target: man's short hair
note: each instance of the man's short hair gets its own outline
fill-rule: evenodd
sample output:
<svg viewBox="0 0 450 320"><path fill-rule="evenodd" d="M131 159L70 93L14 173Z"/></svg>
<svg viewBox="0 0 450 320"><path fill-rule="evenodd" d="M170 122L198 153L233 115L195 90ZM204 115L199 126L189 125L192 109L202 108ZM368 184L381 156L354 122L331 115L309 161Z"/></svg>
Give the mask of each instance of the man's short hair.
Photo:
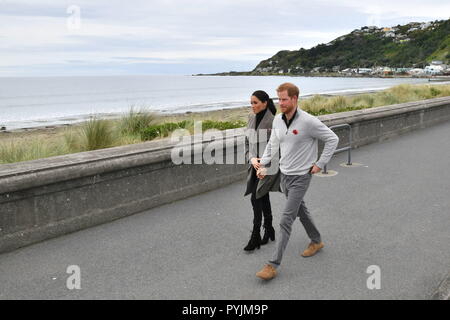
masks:
<svg viewBox="0 0 450 320"><path fill-rule="evenodd" d="M290 98L295 97L293 96L299 97L300 90L299 89L297 86L291 83L283 83L277 88L277 92L280 92L287 91Z"/></svg>

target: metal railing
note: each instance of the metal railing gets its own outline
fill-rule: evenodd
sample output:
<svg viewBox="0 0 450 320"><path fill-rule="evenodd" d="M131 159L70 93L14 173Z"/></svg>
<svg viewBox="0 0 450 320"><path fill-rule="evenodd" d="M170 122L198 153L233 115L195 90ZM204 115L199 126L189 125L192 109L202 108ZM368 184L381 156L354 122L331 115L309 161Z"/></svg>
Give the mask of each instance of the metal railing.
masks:
<svg viewBox="0 0 450 320"><path fill-rule="evenodd" d="M351 159L352 139L352 129L351 125L347 124L339 124L341 125L337 125L329 127L331 130L339 128L349 128L349 145L343 148L337 149L334 151L333 155L344 151L348 151L348 160L347 165L352 165ZM328 174L327 167L325 164L322 174Z"/></svg>

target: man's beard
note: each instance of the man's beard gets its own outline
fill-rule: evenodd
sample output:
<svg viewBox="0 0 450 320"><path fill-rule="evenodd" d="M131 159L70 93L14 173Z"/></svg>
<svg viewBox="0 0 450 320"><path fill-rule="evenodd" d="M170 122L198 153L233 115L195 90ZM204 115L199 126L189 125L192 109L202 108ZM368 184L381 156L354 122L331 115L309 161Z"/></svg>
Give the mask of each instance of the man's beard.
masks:
<svg viewBox="0 0 450 320"><path fill-rule="evenodd" d="M295 106L290 106L292 107L286 108L286 111L282 113L286 114L292 112L295 108Z"/></svg>

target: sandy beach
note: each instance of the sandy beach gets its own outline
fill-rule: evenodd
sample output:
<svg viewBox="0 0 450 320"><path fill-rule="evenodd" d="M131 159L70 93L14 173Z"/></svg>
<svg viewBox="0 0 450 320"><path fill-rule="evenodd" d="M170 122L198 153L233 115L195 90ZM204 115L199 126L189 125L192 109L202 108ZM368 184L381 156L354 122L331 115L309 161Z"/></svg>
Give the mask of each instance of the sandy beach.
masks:
<svg viewBox="0 0 450 320"><path fill-rule="evenodd" d="M243 107L222 109L209 111L191 112L169 114L165 113L154 113L158 116L156 123L175 122L186 120L204 120L227 121L235 121L239 120L243 121L247 121L248 117L251 112L250 105ZM32 138L42 139L62 137L67 130L72 129L76 129L82 126L86 121L76 123L48 126L0 131L0 142L4 142L10 140L18 141ZM363 94L369 94L378 92L385 89L379 89L377 90L368 90L333 93L325 94L320 95L326 97L335 96L353 96ZM104 118L114 122L121 115L115 115L101 116L98 118ZM433 83L433 85L448 85L450 82L446 81L438 83ZM308 99L314 95L308 95L307 96L303 96L299 99Z"/></svg>
<svg viewBox="0 0 450 320"><path fill-rule="evenodd" d="M191 112L179 114L168 114L154 113L158 116L157 123L172 122L177 122L185 120L204 120L227 121L233 121L240 120L247 121L249 115L251 111L249 106L245 107L199 112ZM84 122L80 122L73 124L65 124L61 125L18 129L12 130L0 131L0 142L4 142L9 140L22 141L30 138L37 139L51 139L63 136L66 131L70 129L76 129L83 126ZM110 119L110 121L115 121L114 119Z"/></svg>
<svg viewBox="0 0 450 320"><path fill-rule="evenodd" d="M177 122L185 120L204 120L227 121L234 121L238 120L247 121L250 112L250 106L244 106L246 107L230 108L218 110L196 112L176 113L172 114L160 113L154 113L158 115L158 123L171 122ZM30 138L53 138L61 136L69 129L75 129L82 126L86 121L81 122L68 124L27 128L0 131L0 141L15 140L20 140ZM348 96L366 93L373 93L381 90L364 90L366 91L361 91L336 94L337 95L343 95ZM118 119L119 115L110 115L105 117L101 116L99 118L105 118L114 121L114 117ZM306 96L302 96L301 99L308 99L313 95L308 95ZM323 94L321 96L331 96L335 94Z"/></svg>

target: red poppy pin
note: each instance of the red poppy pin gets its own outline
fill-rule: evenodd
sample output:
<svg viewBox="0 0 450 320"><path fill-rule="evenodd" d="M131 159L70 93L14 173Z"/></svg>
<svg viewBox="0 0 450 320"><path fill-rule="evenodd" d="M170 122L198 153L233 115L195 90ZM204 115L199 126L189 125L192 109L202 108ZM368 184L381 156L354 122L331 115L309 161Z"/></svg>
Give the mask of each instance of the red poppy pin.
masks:
<svg viewBox="0 0 450 320"><path fill-rule="evenodd" d="M293 132L293 134L297 135L298 134L298 130L294 129Z"/></svg>

